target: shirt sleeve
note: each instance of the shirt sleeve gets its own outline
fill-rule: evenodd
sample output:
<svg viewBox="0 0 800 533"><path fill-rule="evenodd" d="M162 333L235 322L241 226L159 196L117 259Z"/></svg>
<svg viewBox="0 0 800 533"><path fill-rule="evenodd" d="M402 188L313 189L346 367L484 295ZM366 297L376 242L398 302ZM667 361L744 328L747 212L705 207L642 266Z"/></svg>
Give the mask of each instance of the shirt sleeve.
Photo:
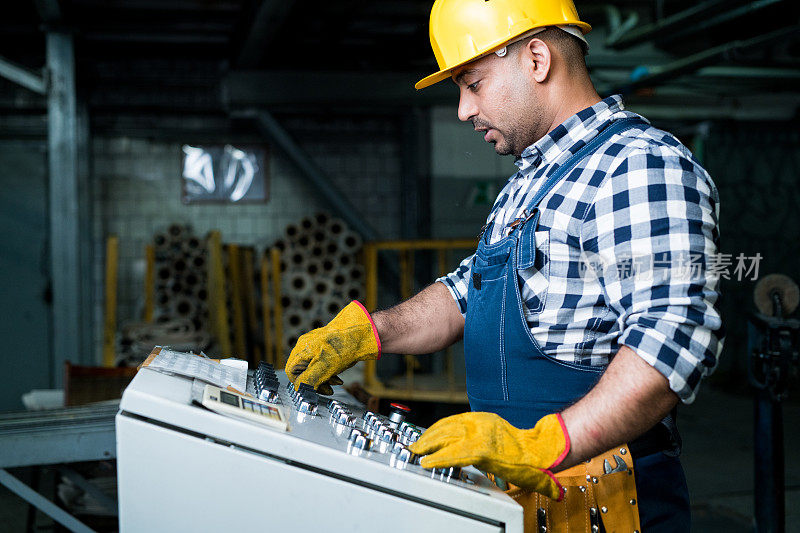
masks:
<svg viewBox="0 0 800 533"><path fill-rule="evenodd" d="M604 180L583 220L581 239L584 256L602 287L607 304L617 315L616 323L620 333L618 344L627 346L668 379L670 387L685 404L694 401L701 380L716 368L722 347L724 334L719 309L719 279L705 267L719 248L718 221L719 195L710 177L688 153L675 146L650 145L645 148L636 148L616 166Z"/></svg>
<svg viewBox="0 0 800 533"><path fill-rule="evenodd" d="M474 254L473 254L463 260L457 268L450 273L435 280L444 284L449 290L459 307L461 313L466 319L468 286L470 278L471 265Z"/></svg>

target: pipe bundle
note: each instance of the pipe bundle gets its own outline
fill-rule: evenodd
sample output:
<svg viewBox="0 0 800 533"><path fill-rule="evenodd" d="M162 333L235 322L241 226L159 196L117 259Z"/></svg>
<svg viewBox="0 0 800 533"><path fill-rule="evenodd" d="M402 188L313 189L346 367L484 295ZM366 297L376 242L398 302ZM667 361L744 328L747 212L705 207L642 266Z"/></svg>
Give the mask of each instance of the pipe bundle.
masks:
<svg viewBox="0 0 800 533"><path fill-rule="evenodd" d="M206 249L204 240L194 235L188 225L172 224L164 231L156 233L153 240L155 251L155 317L157 321L172 319L185 319L191 322L196 330L204 329L208 318L207 297L207 288Z"/></svg>
<svg viewBox="0 0 800 533"><path fill-rule="evenodd" d="M350 301L364 299L364 270L356 260L364 242L357 233L349 229L343 221L326 213L319 213L287 226L282 237L274 245L281 253L281 282L283 314L283 346L288 349L293 348L300 336L309 330L321 327L328 322Z"/></svg>
<svg viewBox="0 0 800 533"><path fill-rule="evenodd" d="M152 244L154 252L153 273L153 322L132 322L122 328L116 363L122 366L137 366L150 352L154 345L170 346L181 351L199 351L208 349L212 340L208 330L207 250L204 241L193 234L189 225L173 224L165 229L154 234Z"/></svg>

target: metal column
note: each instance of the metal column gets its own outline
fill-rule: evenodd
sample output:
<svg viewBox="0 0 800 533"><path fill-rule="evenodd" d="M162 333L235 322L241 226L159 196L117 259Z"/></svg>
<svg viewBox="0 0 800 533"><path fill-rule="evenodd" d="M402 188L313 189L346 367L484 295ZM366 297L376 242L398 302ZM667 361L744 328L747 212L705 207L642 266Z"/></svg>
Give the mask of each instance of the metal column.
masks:
<svg viewBox="0 0 800 533"><path fill-rule="evenodd" d="M782 533L786 531L785 522L785 465L782 403L771 397L768 391L760 390L755 392L754 413L754 420L756 436L754 450L755 457L754 466L754 477L755 481L754 492L756 531L760 533Z"/></svg>
<svg viewBox="0 0 800 533"><path fill-rule="evenodd" d="M81 278L80 304L81 308L80 339L81 352L71 358L74 363L92 366L97 361L95 347L93 309L96 294L102 290L94 282L94 245L93 224L95 209L92 201L93 195L93 185L91 178L92 155L88 105L85 98L79 96L77 103L77 156L78 211L79 267L78 274ZM105 235L98 235L99 240Z"/></svg>
<svg viewBox="0 0 800 533"><path fill-rule="evenodd" d="M52 384L59 388L63 379L63 365L66 360L78 360L83 352L81 345L81 329L82 325L80 259L78 159L78 129L73 38L70 34L58 31L49 31L46 36L47 68L49 76L48 110L49 193L51 271L53 294L53 329Z"/></svg>

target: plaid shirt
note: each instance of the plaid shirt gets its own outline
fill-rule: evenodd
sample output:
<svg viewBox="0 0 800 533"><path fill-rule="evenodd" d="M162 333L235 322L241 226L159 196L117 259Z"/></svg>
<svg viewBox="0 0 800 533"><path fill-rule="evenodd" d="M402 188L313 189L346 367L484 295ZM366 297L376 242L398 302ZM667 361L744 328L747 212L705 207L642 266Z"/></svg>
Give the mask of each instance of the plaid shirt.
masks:
<svg viewBox="0 0 800 533"><path fill-rule="evenodd" d="M574 364L605 367L621 345L626 345L667 378L671 388L685 404L693 402L701 379L715 369L724 340L719 308L719 278L705 266L718 251L718 192L709 175L675 136L650 126L613 135L599 150L582 161L540 202L540 221L536 233L536 265L517 271L526 320L533 336L546 355ZM490 213L484 235L491 244L508 235L507 225L520 216L546 178L612 121L638 115L625 111L620 96L612 96L574 115L524 151L516 163L519 169L500 193ZM446 285L466 316L471 255L453 272L437 280Z"/></svg>

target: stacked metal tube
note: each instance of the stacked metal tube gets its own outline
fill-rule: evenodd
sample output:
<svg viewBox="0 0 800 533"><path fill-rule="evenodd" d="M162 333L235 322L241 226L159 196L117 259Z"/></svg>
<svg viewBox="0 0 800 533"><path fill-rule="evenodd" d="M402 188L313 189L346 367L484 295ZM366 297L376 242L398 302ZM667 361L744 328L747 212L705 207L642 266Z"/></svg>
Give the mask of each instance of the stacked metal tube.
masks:
<svg viewBox="0 0 800 533"><path fill-rule="evenodd" d="M154 235L155 259L155 319L160 322L170 319L183 319L191 321L197 331L204 328L208 319L206 265L206 249L204 241L193 234L190 227L173 223L164 231Z"/></svg>
<svg viewBox="0 0 800 533"><path fill-rule="evenodd" d="M212 339L207 330L208 315L207 298L207 259L205 242L194 235L188 226L174 224L153 235L154 260L153 269L154 285L153 322L132 322L122 326L116 363L121 366L135 366L142 362L154 345L166 345L181 351L200 351L208 348Z"/></svg>
<svg viewBox="0 0 800 533"><path fill-rule="evenodd" d="M322 326L332 319L339 310L353 300L362 300L364 296L364 271L357 261L363 242L358 234L350 230L344 222L325 213L319 213L286 227L283 238L273 245L281 250L283 325L283 344L290 350L303 333Z"/></svg>

